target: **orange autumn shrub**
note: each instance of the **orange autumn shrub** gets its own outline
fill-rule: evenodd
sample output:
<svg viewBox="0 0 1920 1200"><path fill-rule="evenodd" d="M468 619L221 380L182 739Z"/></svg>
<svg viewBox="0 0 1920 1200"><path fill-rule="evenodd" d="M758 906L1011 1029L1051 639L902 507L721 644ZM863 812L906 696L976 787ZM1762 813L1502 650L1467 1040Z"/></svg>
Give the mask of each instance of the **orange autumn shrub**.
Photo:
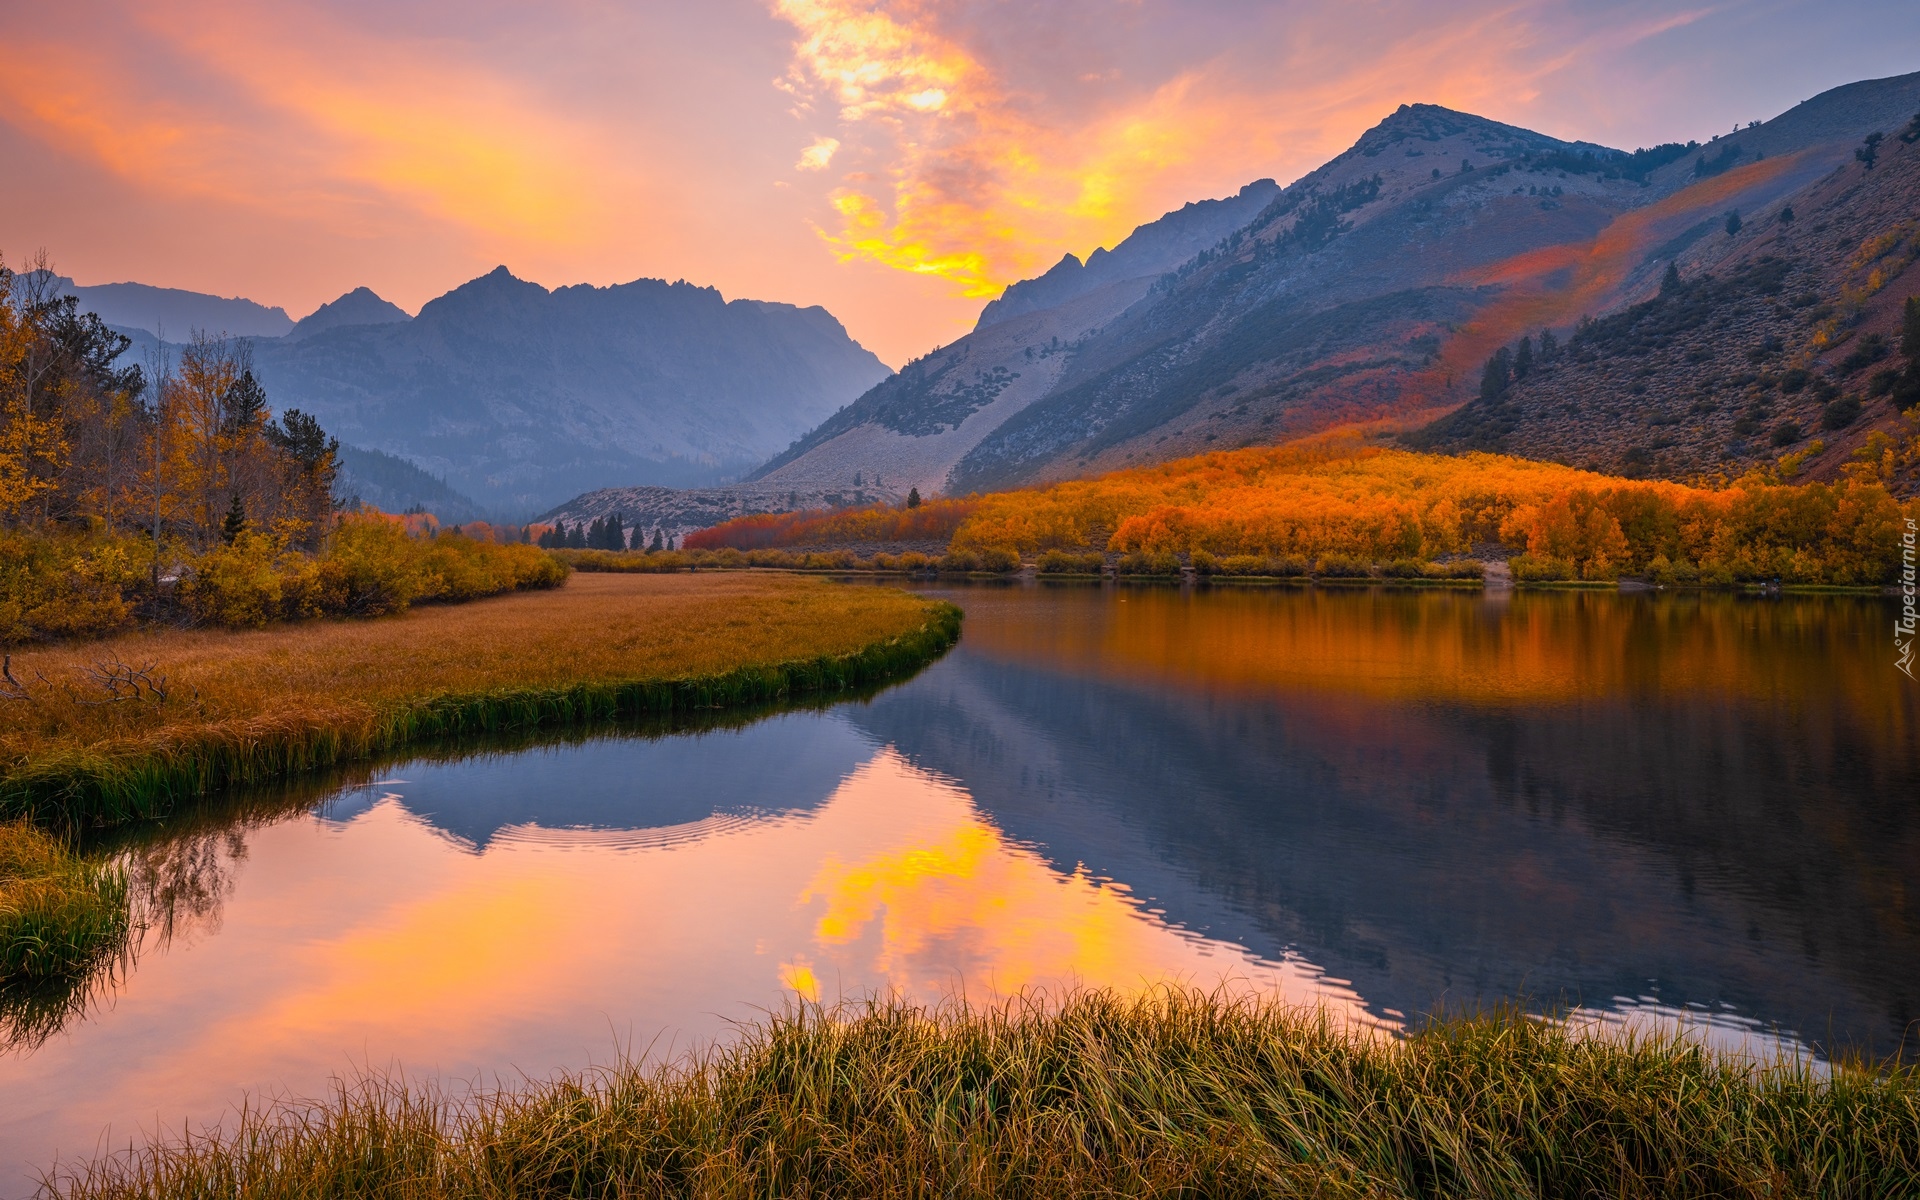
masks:
<svg viewBox="0 0 1920 1200"><path fill-rule="evenodd" d="M1890 580L1898 560L1900 527L1920 506L1898 502L1877 480L1787 485L1754 475L1719 490L1635 480L1493 454L1447 457L1365 445L1356 438L1326 438L1310 444L1224 452L1044 488L984 496L952 539L956 549L1006 545L1030 553L1093 549L1145 555L1206 553L1221 560L1255 558L1427 562L1495 542L1522 556L1528 577L1606 579L1658 570L1672 578L1722 582L1775 578L1794 583L1876 584Z"/></svg>
<svg viewBox="0 0 1920 1200"><path fill-rule="evenodd" d="M931 499L915 507L879 505L856 508L748 515L687 535L682 546L688 550L730 547L746 551L800 545L843 545L857 543L948 540L978 505L976 499Z"/></svg>

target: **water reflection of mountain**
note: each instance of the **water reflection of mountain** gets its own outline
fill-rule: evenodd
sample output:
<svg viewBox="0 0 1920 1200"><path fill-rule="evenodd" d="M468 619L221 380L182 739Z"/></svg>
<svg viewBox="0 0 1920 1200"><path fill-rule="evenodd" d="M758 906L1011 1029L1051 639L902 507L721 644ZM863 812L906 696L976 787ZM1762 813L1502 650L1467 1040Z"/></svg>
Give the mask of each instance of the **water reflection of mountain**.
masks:
<svg viewBox="0 0 1920 1200"><path fill-rule="evenodd" d="M1888 1050L1920 1006L1920 893L1902 887L1920 825L1906 798L1920 794L1915 762L1863 764L1858 754L1875 739L1812 732L1781 713L1735 702L1648 702L1623 696L1543 709L1489 709L1333 694L1212 690L1028 665L963 645L950 659L849 717L923 766L961 781L1010 837L1038 844L1063 870L1079 862L1148 896L1174 921L1274 957L1290 949L1354 984L1372 1006L1411 1013L1526 994L1596 1003L1655 991L1665 1003L1718 1002L1824 1042L1829 1031Z"/></svg>
<svg viewBox="0 0 1920 1200"><path fill-rule="evenodd" d="M347 823L391 795L406 809L466 848L482 851L506 830L656 830L697 825L719 816L751 817L813 810L827 799L845 776L873 755L874 745L837 715L804 712L775 717L742 728L656 738L618 737L443 762L420 760L394 767L385 780L340 794L318 810L323 818Z"/></svg>

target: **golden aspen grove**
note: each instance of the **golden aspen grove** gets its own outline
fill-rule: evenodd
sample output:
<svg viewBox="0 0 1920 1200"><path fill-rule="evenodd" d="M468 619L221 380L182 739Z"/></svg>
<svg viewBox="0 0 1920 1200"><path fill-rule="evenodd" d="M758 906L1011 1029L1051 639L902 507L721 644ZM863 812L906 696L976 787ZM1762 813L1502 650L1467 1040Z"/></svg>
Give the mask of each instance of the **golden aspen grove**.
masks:
<svg viewBox="0 0 1920 1200"><path fill-rule="evenodd" d="M18 274L0 263L0 645L111 633L151 616L175 623L246 627L330 613L373 615L428 600L455 600L562 582L566 568L533 547L454 537L424 542L387 516L336 512L332 492L339 446L312 417L292 408L276 417L250 366L249 343L195 332L175 365L160 353L144 368L122 363L131 340L53 290L45 263Z"/></svg>

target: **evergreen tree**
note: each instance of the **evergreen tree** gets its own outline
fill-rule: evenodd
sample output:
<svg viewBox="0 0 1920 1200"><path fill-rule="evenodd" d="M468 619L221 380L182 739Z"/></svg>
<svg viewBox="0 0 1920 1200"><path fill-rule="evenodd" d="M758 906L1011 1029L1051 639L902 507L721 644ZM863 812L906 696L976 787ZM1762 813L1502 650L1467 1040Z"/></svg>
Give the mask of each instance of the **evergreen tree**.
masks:
<svg viewBox="0 0 1920 1200"><path fill-rule="evenodd" d="M1512 381L1512 356L1507 348L1501 347L1490 357L1485 366L1479 392L1481 400L1495 402L1503 398Z"/></svg>
<svg viewBox="0 0 1920 1200"><path fill-rule="evenodd" d="M1778 220L1782 225L1790 227L1796 218L1792 206L1785 206L1778 215Z"/></svg>
<svg viewBox="0 0 1920 1200"><path fill-rule="evenodd" d="M339 441L327 435L316 419L297 409L289 409L282 416L278 425L269 422L264 429L267 440L301 464L309 474L324 475L324 482L330 486L337 467Z"/></svg>
<svg viewBox="0 0 1920 1200"><path fill-rule="evenodd" d="M665 541L663 531L660 527L656 527L653 532L653 536L649 548L649 552L661 552L665 547Z"/></svg>
<svg viewBox="0 0 1920 1200"><path fill-rule="evenodd" d="M1861 147L1855 150L1855 158L1862 163L1865 170L1871 171L1877 162L1878 148L1884 137L1881 132L1877 131L1866 136Z"/></svg>
<svg viewBox="0 0 1920 1200"><path fill-rule="evenodd" d="M1533 342L1530 335L1523 335L1517 346L1512 364L1512 376L1516 382L1524 379L1530 374L1534 364Z"/></svg>
<svg viewBox="0 0 1920 1200"><path fill-rule="evenodd" d="M264 390L250 370L246 370L228 388L222 400L222 425L229 434L257 429L265 419L267 400Z"/></svg>
<svg viewBox="0 0 1920 1200"><path fill-rule="evenodd" d="M570 532L568 538L568 547L574 549L587 549L587 543L584 526L576 525Z"/></svg>
<svg viewBox="0 0 1920 1200"><path fill-rule="evenodd" d="M906 502L906 507L910 509L920 507L922 500L916 486L910 488Z"/></svg>
<svg viewBox="0 0 1920 1200"><path fill-rule="evenodd" d="M1906 368L1896 380L1892 395L1892 401L1897 409L1905 411L1920 404L1920 296L1909 296L1905 302L1903 313L1901 352L1907 359Z"/></svg>
<svg viewBox="0 0 1920 1200"><path fill-rule="evenodd" d="M1672 294L1682 288L1683 282L1677 269L1677 263L1670 260L1660 286L1660 294L1664 296Z"/></svg>
<svg viewBox="0 0 1920 1200"><path fill-rule="evenodd" d="M233 493L231 503L222 525L222 539L228 545L234 544L248 526L244 505L241 496L237 493Z"/></svg>
<svg viewBox="0 0 1920 1200"><path fill-rule="evenodd" d="M619 514L615 513L609 517L606 533L606 540L607 548L611 550L625 550L627 543L627 537Z"/></svg>
<svg viewBox="0 0 1920 1200"><path fill-rule="evenodd" d="M666 542L666 550L672 551L677 549L677 537L669 536Z"/></svg>
<svg viewBox="0 0 1920 1200"><path fill-rule="evenodd" d="M1540 336L1539 351L1539 359L1542 364L1550 363L1557 355L1559 348L1557 338L1551 329L1545 329Z"/></svg>
<svg viewBox="0 0 1920 1200"><path fill-rule="evenodd" d="M1729 211L1726 216L1724 228L1729 236L1737 235L1742 227L1742 221L1737 211Z"/></svg>

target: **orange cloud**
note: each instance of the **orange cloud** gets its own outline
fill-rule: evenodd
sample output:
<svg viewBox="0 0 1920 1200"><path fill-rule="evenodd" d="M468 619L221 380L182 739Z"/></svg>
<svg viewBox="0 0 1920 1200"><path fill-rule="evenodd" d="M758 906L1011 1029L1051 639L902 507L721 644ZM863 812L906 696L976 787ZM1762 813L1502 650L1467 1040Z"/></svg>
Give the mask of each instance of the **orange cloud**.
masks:
<svg viewBox="0 0 1920 1200"><path fill-rule="evenodd" d="M248 200L284 211L401 208L486 234L505 234L564 244L590 240L604 232L609 196L629 181L605 165L616 158L589 127L553 114L491 71L446 58L417 55L407 43L377 38L303 8L220 7L181 0L138 12L139 33L199 84L187 95L89 46L51 39L16 46L21 62L0 75L0 106L72 149L83 149L112 172L166 193Z"/></svg>
<svg viewBox="0 0 1920 1200"><path fill-rule="evenodd" d="M1117 67L1021 85L987 52L971 48L959 31L966 6L937 0L773 0L773 11L797 30L785 87L803 120L830 119L846 170L830 199L834 220L821 234L844 262L864 261L947 280L961 297L981 298L1052 264L1065 248L1083 254L1183 201L1221 192L1269 172L1286 179L1319 164L1404 100L1426 100L1483 111L1538 96L1540 81L1566 65L1576 48L1539 53L1541 34L1522 11L1454 15L1407 29L1383 44L1331 53L1306 12L1292 51L1250 66L1221 46L1206 61L1174 65L1154 80L1129 84ZM1645 31L1614 31L1607 38L1638 37ZM825 164L803 156L802 166L815 169Z"/></svg>

